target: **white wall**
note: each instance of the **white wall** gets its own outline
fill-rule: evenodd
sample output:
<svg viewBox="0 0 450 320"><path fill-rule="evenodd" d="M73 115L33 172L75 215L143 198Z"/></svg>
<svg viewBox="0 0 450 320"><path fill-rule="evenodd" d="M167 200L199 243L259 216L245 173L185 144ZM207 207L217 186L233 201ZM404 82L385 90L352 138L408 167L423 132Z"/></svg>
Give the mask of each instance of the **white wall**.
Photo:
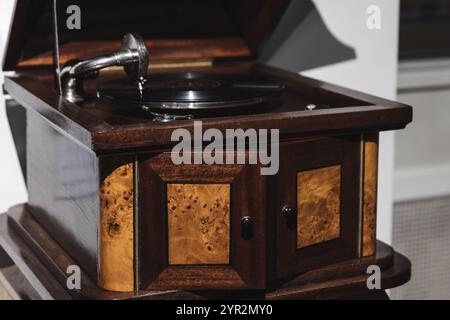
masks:
<svg viewBox="0 0 450 320"><path fill-rule="evenodd" d="M407 129L396 135L396 142L399 146L396 150L396 164L394 198L396 202L412 201L430 198L450 196L450 145L448 141L450 134L450 110L448 106L450 99L450 58L444 58L440 59L427 59L404 61L400 64L398 85L399 89L398 100L414 106L414 121Z"/></svg>
<svg viewBox="0 0 450 320"><path fill-rule="evenodd" d="M338 1L326 0L314 0L317 6L329 28L338 39L356 48L357 59L303 73L309 76L322 79L351 88L390 99L396 99L398 51L399 0L342 0ZM390 244L392 240L393 181L394 167L394 132L381 133L380 142L378 201L378 214L377 237ZM367 7L374 4L381 8L382 20L382 30L369 30L366 26L367 15L366 11Z"/></svg>
<svg viewBox="0 0 450 320"><path fill-rule="evenodd" d="M26 202L27 200L27 193L14 145L5 110L4 101L3 90L0 90L0 166L2 170L2 177L0 180L0 213L4 212L10 207L16 204ZM14 5L14 0L0 0L0 61L3 61L3 55L13 9ZM3 84L3 75L0 70L0 84Z"/></svg>
<svg viewBox="0 0 450 320"><path fill-rule="evenodd" d="M390 99L396 99L397 78L399 6L399 0L313 0L329 31L344 45L352 47L356 50L356 59L346 61L301 72L304 75ZM394 132L389 132L381 134L380 149L380 155L378 205L378 238L391 244L392 220L394 152ZM308 21L292 33L271 59L275 64L281 64L281 57L293 56L292 50L297 50L296 54L300 59L311 46L318 47L314 41L320 41L311 34L315 21ZM367 15L366 11L369 5L378 5L381 10L381 30L370 30L366 27ZM323 59L322 55L330 54L327 52L316 52L317 60ZM293 45L296 41L297 45Z"/></svg>

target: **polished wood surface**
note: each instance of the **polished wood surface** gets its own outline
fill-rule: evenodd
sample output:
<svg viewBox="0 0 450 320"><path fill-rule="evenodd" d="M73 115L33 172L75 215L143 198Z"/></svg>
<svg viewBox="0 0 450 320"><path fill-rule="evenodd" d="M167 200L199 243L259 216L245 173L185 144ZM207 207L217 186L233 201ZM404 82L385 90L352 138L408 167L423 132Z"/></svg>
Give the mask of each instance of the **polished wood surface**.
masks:
<svg viewBox="0 0 450 320"><path fill-rule="evenodd" d="M308 270L355 257L360 253L362 228L360 205L361 134L358 128L348 129L352 134L329 136L335 131L327 131L315 135L297 131L290 133L281 127L280 172L276 177L263 178L257 166L233 165L172 165L169 145L143 145L131 149L123 147L123 136L131 127L150 132L159 140L157 127L167 133L178 126L193 129L192 120L173 123L149 123L145 118L141 124L113 125L98 122L87 106L84 115L77 114L78 106L67 104L58 98L58 108L39 116L30 109L30 141L34 142L29 155L36 159L31 162L30 205L33 214L75 259L93 278L97 277L101 264L101 253L98 249L100 195L98 195L100 182L121 165L128 164L130 160L112 168L108 174L103 174L106 158L117 159L124 157L136 158L138 165L136 188L141 195L136 200L136 208L140 209L134 242L134 270L136 286L145 289L177 288L196 289L260 289ZM229 265L222 264L199 273L198 266L189 267L178 265L171 267L169 263L169 233L167 211L167 184L231 184L229 240ZM297 173L338 165L342 166L340 237L298 249L296 220L294 226L281 215L281 208L287 204L296 208L297 198ZM118 140L110 141L120 153L115 152L111 149L95 150L91 132L114 134ZM247 215L254 220L254 233L248 241L241 233L241 219ZM236 126L236 116L223 118L206 119L204 123L218 123L221 130L225 130L225 125ZM322 110L311 119L332 119L341 109L337 111ZM34 107L44 112L46 98L51 99L51 91L46 91ZM57 168L68 161L80 172L74 173ZM87 127L71 126L70 121L85 121ZM33 95L22 87L20 97L27 99ZM87 134L83 144L74 137L81 132ZM41 188L50 181L49 176L55 177L54 187ZM279 119L292 120L289 113L278 113ZM262 115L239 116L239 126L249 117ZM258 127L269 123L259 117ZM363 126L373 126L369 116ZM47 153L41 154L38 145L43 145ZM315 112L301 111L303 118ZM91 187L89 195L78 193ZM407 113L408 107L393 107ZM344 103L346 98L341 96L336 102ZM295 83L294 87L302 88L305 84ZM297 99L288 95L286 102ZM76 180L86 176L87 182ZM381 121L387 121L382 117L374 117ZM60 200L61 192L67 195ZM69 154L77 155L66 159ZM296 125L296 130L304 129ZM35 126L41 128L33 132Z"/></svg>
<svg viewBox="0 0 450 320"><path fill-rule="evenodd" d="M120 48L120 40L125 33L132 31L142 35L151 50L153 59L206 58L244 58L255 57L262 44L270 35L277 25L291 0L196 0L134 1L131 6L120 0L73 1L67 0L58 0L56 9L59 22L59 50L62 63L74 58L84 59L107 53ZM53 39L52 16L52 0L33 1L29 0L18 0L18 5L15 11L4 67L5 71L29 67L53 67L52 54ZM78 5L82 13L82 30L70 30L66 27L67 7L74 4Z"/></svg>
<svg viewBox="0 0 450 320"><path fill-rule="evenodd" d="M209 60L221 58L240 57L249 57L252 53L241 38L223 38L213 39L164 39L146 40L147 47L151 49L152 58L150 62L150 68L163 64L178 63L185 61L192 61ZM120 49L122 45L120 40L118 41L97 41L95 46L87 46L85 42L73 42L65 44L60 48L60 59L63 64L72 59L87 59L101 55L110 52L114 52ZM48 51L38 55L30 59L19 62L17 68L21 69L52 64L52 52Z"/></svg>
<svg viewBox="0 0 450 320"><path fill-rule="evenodd" d="M263 127L269 129L279 129L281 136L306 135L321 132L336 134L365 131L370 129L387 130L404 128L412 119L412 109L407 106L303 77L296 74L270 67L258 65L249 68L247 64L230 64L209 68L203 68L203 71L214 72L243 72L273 79L286 84L287 88L280 97L280 104L268 111L239 116L239 127L243 129ZM44 117L56 128L85 147L93 150L98 154L102 154L133 149L160 148L173 144L171 136L174 129L183 128L193 133L193 121L180 121L168 123L156 123L145 117L135 118L113 114L111 105L104 101L97 100L84 108L61 99L55 91L48 89L53 87L53 81L48 73L28 73L17 78L5 78L5 87L9 94L27 109ZM228 128L234 128L236 124L236 115L202 118L204 130L215 128L223 132ZM312 102L319 106L317 110L305 112L305 106ZM107 111L100 114L99 109Z"/></svg>
<svg viewBox="0 0 450 320"><path fill-rule="evenodd" d="M198 165L190 164L176 165L172 163L170 151L155 155L143 155L140 159L140 191L143 196L141 205L140 240L141 245L139 257L141 273L140 277L141 289L181 288L198 290L203 289L260 289L266 287L266 221L267 210L265 199L267 184L266 178L260 175L260 168L256 165ZM168 224L176 221L166 214L173 208L167 205L167 196L177 192L170 185L184 185L182 198L191 196L189 188L193 185L202 185L201 192L192 194L192 203L198 195L197 203L202 207L193 215L201 220L190 219L181 226L178 222L176 228L183 233L189 231L191 239L202 233L202 218L207 218L215 226L209 228L205 238L210 241L209 232L216 232L216 224L221 226L220 233L214 237L224 249L217 257L219 262L230 264L202 265L170 265L169 247L172 240L169 233L177 230ZM241 219L249 215L254 221L252 236L247 239L241 235ZM175 210L179 213L184 210L186 215L188 205L192 209L196 204L186 203L183 198L183 204ZM221 185L218 192L213 194L206 190L213 185ZM218 208L216 202L219 193L223 195L219 199L220 206L226 210ZM221 222L216 220L228 212L229 216ZM191 227L199 225L194 232L192 236ZM208 257L208 254L201 253L198 258ZM186 248L184 254L191 249L182 244L182 248ZM203 253L205 244L201 243ZM225 253L229 249L229 258ZM208 208L202 208L206 204Z"/></svg>
<svg viewBox="0 0 450 320"><path fill-rule="evenodd" d="M151 49L153 62L169 64L173 62L182 68L151 69L151 74L189 72L255 76L275 80L286 87L275 101L257 108L226 113L211 112L194 114L205 130L213 128L223 133L228 129L277 129L280 135L280 172L272 177L261 176L259 165L175 165L171 160L172 134L175 129L194 131L194 121L157 122L140 108L95 98L99 84L124 77L123 71L113 68L102 71L96 81L85 81L86 101L76 104L65 101L54 89L53 68L48 69L51 36L50 1L43 1L43 7L32 7L30 0L19 0L13 26L30 16L37 16L35 28L28 26L12 36L5 65L12 70L19 68L17 75L5 79L5 90L28 111L28 175L31 217L19 210L8 221L46 263L46 267L55 269L55 260L78 264L95 284L87 283L91 289L99 285L108 290L154 293L158 289L213 290L262 290L277 288L312 271L352 260L357 270L364 263L357 259L363 254L374 263L376 178L374 149L368 133L403 128L412 120L412 112L409 106L353 91L264 65L255 64L257 49L274 28L288 4L289 0L199 0L137 1L135 6L124 5L122 0L84 2L84 30L67 32L66 27L60 28L60 52L63 59L80 58L112 51L119 47L124 25L137 31L141 30ZM285 205L297 209L297 214L287 217L281 210ZM60 0L57 9L63 14L69 0ZM69 253L70 259L46 251L60 252L57 248ZM306 110L309 103L318 106L313 110ZM37 237L42 240L42 246L33 240ZM47 241L47 233L57 244ZM36 8L36 12L27 12L27 8ZM127 293L113 297L131 297ZM166 23L169 16L175 23ZM34 72L31 63L38 63Z"/></svg>
<svg viewBox="0 0 450 320"><path fill-rule="evenodd" d="M168 256L170 265L206 265L229 264L230 258L230 201L231 193L229 184L167 184L168 230Z"/></svg>
<svg viewBox="0 0 450 320"><path fill-rule="evenodd" d="M107 290L125 292L134 290L134 180L133 163L123 165L116 169L103 180L100 189L100 214L101 218L100 225L99 270L99 286Z"/></svg>
<svg viewBox="0 0 450 320"><path fill-rule="evenodd" d="M41 117L31 112L27 112L27 186L29 193L29 206L32 214L72 256L86 271L92 278L97 279L98 235L98 226L100 219L99 210L100 206L98 173L98 159L93 152L83 148L65 135L54 129Z"/></svg>
<svg viewBox="0 0 450 320"><path fill-rule="evenodd" d="M402 285L410 279L411 267L409 260L401 255L394 252L392 248L378 241L376 255L369 257L352 259L307 272L275 288L264 291L188 291L172 290L168 291L144 290L128 293L116 293L100 289L82 269L82 285L81 290L67 290L65 285L69 275L65 272L68 266L75 264L71 258L26 211L24 206L17 206L9 211L8 215L0 215L0 243L24 274L43 299L97 299L101 300L144 299L271 299L320 299L367 298L371 296L379 296L379 290L373 291L368 290L366 285L367 277L366 271L367 267L374 264L380 266L381 271L381 284L383 290Z"/></svg>
<svg viewBox="0 0 450 320"><path fill-rule="evenodd" d="M378 133L374 133L365 135L364 148L364 184L363 207L363 225L362 248L362 252L363 256L369 256L374 254L376 249L376 234L377 212L377 196L378 162Z"/></svg>
<svg viewBox="0 0 450 320"><path fill-rule="evenodd" d="M313 245L336 239L340 237L340 220L341 208L340 204L341 192L341 165L326 167L317 169L299 172L297 176L297 247L300 249Z"/></svg>
<svg viewBox="0 0 450 320"><path fill-rule="evenodd" d="M276 257L271 261L276 261L276 269L272 271L276 280L294 276L300 273L340 261L357 257L359 245L359 200L360 136L355 135L324 138L317 138L304 141L294 140L280 144L280 170L276 177L274 219L274 230L269 229L269 233L274 237ZM298 177L299 173L310 172L323 175L323 168L328 168L325 172L330 175L323 176L320 181L311 180L316 176L306 176L312 187L302 191L302 184ZM309 232L316 231L316 236L323 233L321 240L332 238L327 241L315 241L314 245L299 247L299 240L311 241ZM299 209L296 215L287 217L281 212L284 205ZM329 218L329 226L325 224L324 217L339 212L339 228L338 230L336 218ZM300 202L307 201L321 202L320 206L309 207ZM323 190L324 195L315 193L314 186L322 186L318 190ZM304 230L306 237L298 234L299 230ZM325 201L321 200L325 195L330 198ZM306 222L308 230L302 226ZM338 201L340 210L336 211ZM331 206L329 212L326 205ZM323 226L315 226L319 222ZM340 189L338 193L334 188Z"/></svg>
<svg viewBox="0 0 450 320"><path fill-rule="evenodd" d="M280 171L277 176L268 178L261 176L259 167L254 165L176 165L171 162L171 153L150 150L137 156L133 153L97 157L93 152L69 139L51 126L46 126L42 119L32 114L29 134L39 132L35 127L46 133L33 136L30 141L38 142L43 137L49 138L47 157L42 160L37 148L31 149L36 160L29 164L37 167L30 171L32 192L30 209L32 213L75 259L95 279L98 274L104 278L98 282L113 290L129 291L134 283L142 289L249 289L262 289L309 270L358 256L361 242L360 195L361 135L344 135L332 137L311 136L302 138L284 137L280 150ZM206 268L196 265L185 265L187 261L173 260L174 267L170 265L170 232L180 227L171 228L168 214L173 207L170 202L171 185L205 185L230 184L228 241L219 240L227 245L214 263L209 260ZM302 247L298 246L298 230L304 225L301 214L303 209L299 207L300 218L293 223L281 215L281 208L285 205L295 206L303 201L297 197L302 191L301 173L317 172L321 169L340 167L340 181L339 202L341 213L339 220L340 236ZM131 199L111 205L105 195L109 191L114 200L126 200L116 194L115 185L103 184L103 199L99 192L100 181L108 182L125 179L127 187L133 186L133 175L123 169L135 161L137 166L135 187L141 195L135 200L139 218L138 228L132 229ZM126 235L117 233L121 246L109 246L110 236L122 228L115 220L122 204L127 205ZM76 170L87 168L89 183L83 184L78 180L86 172L70 174L69 170L57 169L70 160L77 164ZM248 216L254 220L254 229L251 238L246 240L241 231L241 219ZM73 191L67 195L69 205L61 208L66 214L62 216L51 206L64 204L60 188L64 192ZM55 172L67 179L56 181L55 188L41 188ZM88 252L82 245L86 242L86 230L90 230L90 245L94 254L91 260L83 258ZM99 218L81 232L75 232L89 216ZM86 186L93 188L89 198L75 192L82 187L84 191ZM54 221L71 218L67 228L62 230ZM118 280L111 276L116 268L128 274ZM108 286L107 282L120 282L127 281L127 288L115 284ZM67 150L77 157L62 158ZM97 250L97 229L100 234L100 251ZM127 263L115 263L119 256L126 259ZM117 255L115 250L126 250L126 254ZM186 191L187 197L192 196L194 201L197 196ZM83 201L93 200L89 208ZM322 183L333 180L321 177ZM180 257L187 252L178 249ZM80 213L79 208L86 208L86 212ZM327 201L335 199L327 194ZM324 232L323 228L317 228L316 232ZM193 204L183 204L184 209ZM99 207L102 213L108 213L100 217Z"/></svg>
<svg viewBox="0 0 450 320"><path fill-rule="evenodd" d="M35 27L39 20L39 14L35 13L46 9L45 4L41 1L21 0L23 1L16 1L16 6L13 19L10 26L12 31L8 32L9 36L7 48L3 62L3 70L11 70L15 68L19 62L24 51L27 46L28 37L31 30ZM51 32L51 28L46 28L48 32ZM36 48L30 48L32 51L36 50ZM51 49L51 42L48 43ZM35 55L32 52L30 56Z"/></svg>

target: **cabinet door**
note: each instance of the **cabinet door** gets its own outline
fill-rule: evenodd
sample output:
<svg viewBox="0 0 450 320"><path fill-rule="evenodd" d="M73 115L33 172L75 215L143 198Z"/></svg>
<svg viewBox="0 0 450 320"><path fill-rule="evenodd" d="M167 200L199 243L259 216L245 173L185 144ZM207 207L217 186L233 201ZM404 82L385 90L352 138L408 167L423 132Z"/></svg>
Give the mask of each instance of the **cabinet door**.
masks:
<svg viewBox="0 0 450 320"><path fill-rule="evenodd" d="M277 258L276 277L281 278L286 277L349 258L357 257L359 228L360 141L359 137L330 138L282 144L280 152L280 170L276 180L277 189L276 212L276 254Z"/></svg>
<svg viewBox="0 0 450 320"><path fill-rule="evenodd" d="M141 160L140 169L140 242L139 247L140 273L140 287L144 289L179 288L190 289L214 288L218 289L261 288L265 287L265 204L266 182L260 175L259 168L255 165L173 165L169 152Z"/></svg>

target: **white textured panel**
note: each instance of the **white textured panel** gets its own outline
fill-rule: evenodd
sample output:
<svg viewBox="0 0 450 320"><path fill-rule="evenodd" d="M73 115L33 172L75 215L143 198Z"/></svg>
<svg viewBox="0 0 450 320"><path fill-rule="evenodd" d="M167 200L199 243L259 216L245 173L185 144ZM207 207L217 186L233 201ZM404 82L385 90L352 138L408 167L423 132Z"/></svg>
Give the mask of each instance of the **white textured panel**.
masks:
<svg viewBox="0 0 450 320"><path fill-rule="evenodd" d="M395 249L409 258L412 263L412 278L410 282L401 287L391 290L391 298L396 299L450 299L450 197L446 197L417 201L406 202L395 204L394 209L393 232L393 244Z"/></svg>
<svg viewBox="0 0 450 320"><path fill-rule="evenodd" d="M450 99L450 79L446 88L436 89L424 89L399 93L399 100L414 107L414 122L406 128L407 129L396 132L396 167L400 169L412 169L423 166L441 166L450 164L450 150L448 140L450 133L449 118L450 120L450 110L447 103ZM450 76L450 68L445 70Z"/></svg>
<svg viewBox="0 0 450 320"><path fill-rule="evenodd" d="M450 163L446 165L435 165L419 166L408 168L398 169L395 171L394 200L396 202L404 202L408 201L441 197L450 195Z"/></svg>
<svg viewBox="0 0 450 320"><path fill-rule="evenodd" d="M448 86L450 82L450 59L445 58L443 59L425 59L406 61L400 62L399 67L398 87L399 91L415 89L423 90L425 88L433 88L444 86Z"/></svg>

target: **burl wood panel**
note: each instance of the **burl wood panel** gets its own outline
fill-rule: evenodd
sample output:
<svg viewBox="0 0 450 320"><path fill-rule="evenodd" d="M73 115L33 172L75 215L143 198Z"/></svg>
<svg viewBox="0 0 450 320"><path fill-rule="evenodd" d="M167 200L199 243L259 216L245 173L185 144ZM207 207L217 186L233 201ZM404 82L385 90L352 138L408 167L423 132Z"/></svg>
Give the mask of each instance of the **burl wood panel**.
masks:
<svg viewBox="0 0 450 320"><path fill-rule="evenodd" d="M230 264L230 184L167 184L168 217L168 241L169 265Z"/></svg>
<svg viewBox="0 0 450 320"><path fill-rule="evenodd" d="M316 244L339 238L340 236L340 201L341 179L341 165L299 172L297 176L297 248L304 248Z"/></svg>
<svg viewBox="0 0 450 320"><path fill-rule="evenodd" d="M133 164L126 164L118 168L105 178L101 186L100 193L101 222L100 227L100 257L99 286L107 290L113 291L126 292L134 290L134 272L133 217L134 216L133 168Z"/></svg>
<svg viewBox="0 0 450 320"><path fill-rule="evenodd" d="M376 248L376 226L377 182L378 152L378 135L374 133L374 135L366 139L364 149L364 192L363 215L363 228L362 251L363 256L369 256L375 254Z"/></svg>

